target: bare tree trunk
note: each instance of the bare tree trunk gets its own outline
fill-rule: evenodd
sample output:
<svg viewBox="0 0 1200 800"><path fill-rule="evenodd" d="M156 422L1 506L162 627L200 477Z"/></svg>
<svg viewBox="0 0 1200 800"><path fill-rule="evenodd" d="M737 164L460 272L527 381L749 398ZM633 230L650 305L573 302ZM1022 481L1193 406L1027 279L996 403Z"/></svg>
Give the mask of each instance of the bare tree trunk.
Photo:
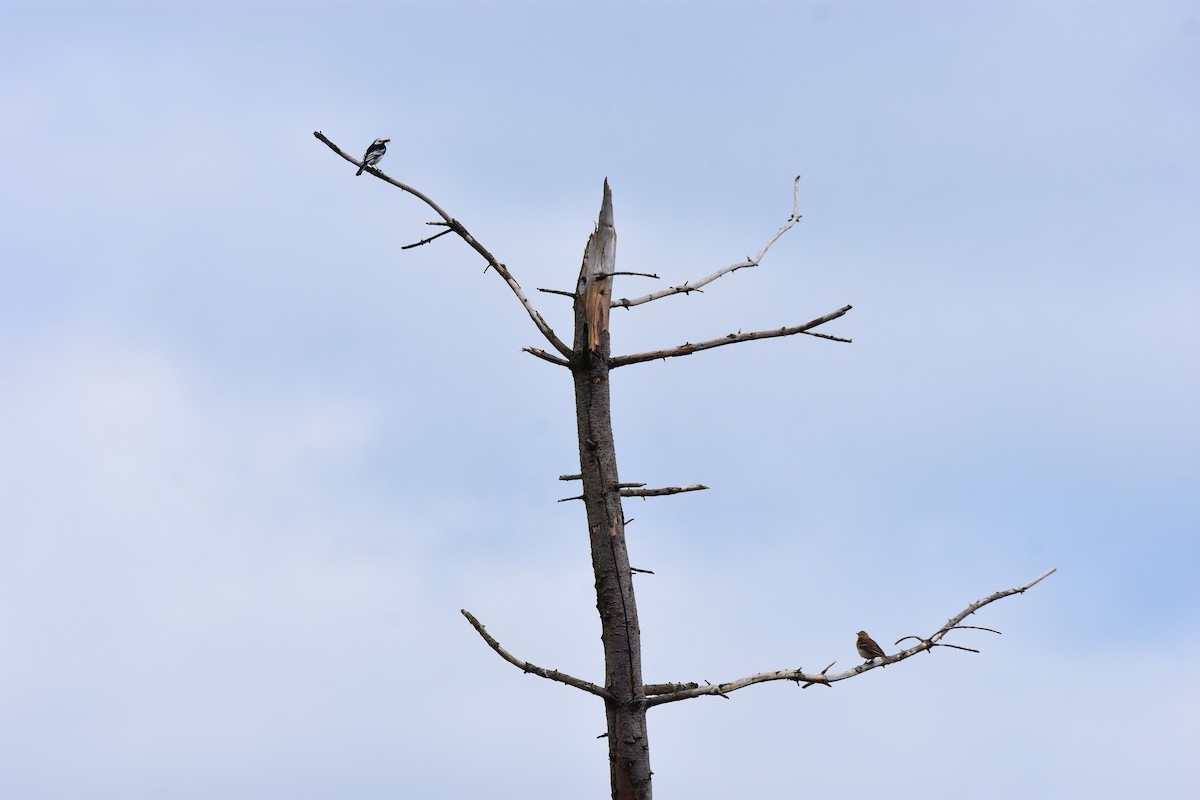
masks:
<svg viewBox="0 0 1200 800"><path fill-rule="evenodd" d="M612 798L619 800L649 800L652 796L646 717L646 698L642 677L639 624L624 533L624 521L611 420L609 371L610 343L608 329L612 276L615 266L615 235L610 191L606 181L598 225L587 245L576 291L574 353L570 363L575 388L579 454L605 660L605 686L612 697L606 704Z"/></svg>

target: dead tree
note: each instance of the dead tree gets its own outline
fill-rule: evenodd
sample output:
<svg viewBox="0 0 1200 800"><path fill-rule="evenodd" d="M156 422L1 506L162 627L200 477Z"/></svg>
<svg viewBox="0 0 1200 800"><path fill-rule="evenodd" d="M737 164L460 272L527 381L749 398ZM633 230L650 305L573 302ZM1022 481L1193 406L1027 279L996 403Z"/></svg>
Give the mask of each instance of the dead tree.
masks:
<svg viewBox="0 0 1200 800"><path fill-rule="evenodd" d="M551 349L525 347L526 352L571 372L575 393L580 473L560 476L562 480L581 481L583 493L563 500L583 500L586 514L605 662L604 686L527 662L507 652L474 615L463 609L462 614L496 653L519 669L597 696L605 702L612 797L621 800L648 800L652 797L646 710L655 706L708 695L724 697L745 686L777 680L793 681L804 687L833 684L942 646L976 653L980 651L942 641L950 632L967 628L1000 633L991 629L961 624L969 616L987 604L1028 589L1056 570L1051 569L1024 585L994 593L967 606L928 636L907 636L895 643L914 638L916 645L831 675L832 663L817 673L800 668L785 668L718 683L646 684L642 675L640 636L633 573L627 550L622 498L656 496L708 489L702 485L651 488L619 480L610 410L610 370L628 365L691 354L721 346L767 338L804 334L840 343L851 340L813 330L851 311L848 305L801 324L760 331L730 333L721 337L652 351L614 356L610 351L609 318L612 307L629 308L669 296L694 292L727 274L757 266L775 242L798 221L798 179L793 184L793 210L785 223L770 237L755 256L726 266L702 278L633 298L613 299L613 277L628 274L616 271L616 235L610 187L605 180L598 222L588 241L574 292L541 290L574 298L574 329L572 344L568 346L542 317L505 264L499 261L459 222L426 195L369 165L364 170L423 201L439 218L427 224L444 229L403 249L421 246L452 232L470 246L509 286ZM313 135L354 166L364 166L318 131Z"/></svg>

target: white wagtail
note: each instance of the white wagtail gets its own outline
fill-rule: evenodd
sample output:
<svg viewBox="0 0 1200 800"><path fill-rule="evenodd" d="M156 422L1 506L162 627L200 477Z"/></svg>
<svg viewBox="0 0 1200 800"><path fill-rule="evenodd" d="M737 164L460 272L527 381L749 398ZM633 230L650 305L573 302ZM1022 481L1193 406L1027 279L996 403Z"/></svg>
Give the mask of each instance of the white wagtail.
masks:
<svg viewBox="0 0 1200 800"><path fill-rule="evenodd" d="M356 175L361 175L366 166L375 166L386 153L386 144L391 139L382 138L378 138L369 146L364 155L363 160L363 166L360 167Z"/></svg>

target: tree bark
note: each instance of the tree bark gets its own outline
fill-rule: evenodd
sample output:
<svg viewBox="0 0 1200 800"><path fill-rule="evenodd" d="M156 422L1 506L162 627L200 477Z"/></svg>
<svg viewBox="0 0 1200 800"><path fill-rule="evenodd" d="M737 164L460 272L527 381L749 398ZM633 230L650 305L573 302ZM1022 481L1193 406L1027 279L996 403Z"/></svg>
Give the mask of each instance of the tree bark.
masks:
<svg viewBox="0 0 1200 800"><path fill-rule="evenodd" d="M646 717L646 698L642 678L639 623L624 532L624 521L611 420L609 371L610 341L608 326L616 238L609 185L606 180L598 224L586 247L575 297L575 333L571 368L575 388L579 455L605 661L605 686L613 698L606 702L611 788L614 800L648 800L652 797Z"/></svg>

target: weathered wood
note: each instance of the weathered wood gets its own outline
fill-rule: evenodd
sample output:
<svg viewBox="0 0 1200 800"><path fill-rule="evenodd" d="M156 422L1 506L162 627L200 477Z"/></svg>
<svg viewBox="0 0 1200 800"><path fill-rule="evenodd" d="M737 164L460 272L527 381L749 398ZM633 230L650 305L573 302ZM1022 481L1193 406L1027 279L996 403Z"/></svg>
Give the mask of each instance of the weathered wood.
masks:
<svg viewBox="0 0 1200 800"><path fill-rule="evenodd" d="M615 270L615 231L610 189L606 180L597 227L587 243L576 289L574 352L570 360L575 389L579 456L605 662L606 711L612 797L616 800L649 800L652 796L646 716L646 697L642 676L639 623L624 532L624 519L611 420L609 370L610 339L608 329L612 274Z"/></svg>
<svg viewBox="0 0 1200 800"><path fill-rule="evenodd" d="M709 486L697 484L686 486L664 487L648 489L640 488L625 488L628 484L621 488L620 494L624 497L643 497L641 498L664 496L688 492L708 490ZM640 487L646 484L635 484L634 487Z"/></svg>
<svg viewBox="0 0 1200 800"><path fill-rule="evenodd" d="M587 333L587 351L594 353L600 345L601 340L608 331L612 277L614 273L616 237L611 200L611 191L605 179L604 184L602 205L595 231L588 241L580 274L576 297L582 300ZM576 352L582 351L576 342Z"/></svg>

